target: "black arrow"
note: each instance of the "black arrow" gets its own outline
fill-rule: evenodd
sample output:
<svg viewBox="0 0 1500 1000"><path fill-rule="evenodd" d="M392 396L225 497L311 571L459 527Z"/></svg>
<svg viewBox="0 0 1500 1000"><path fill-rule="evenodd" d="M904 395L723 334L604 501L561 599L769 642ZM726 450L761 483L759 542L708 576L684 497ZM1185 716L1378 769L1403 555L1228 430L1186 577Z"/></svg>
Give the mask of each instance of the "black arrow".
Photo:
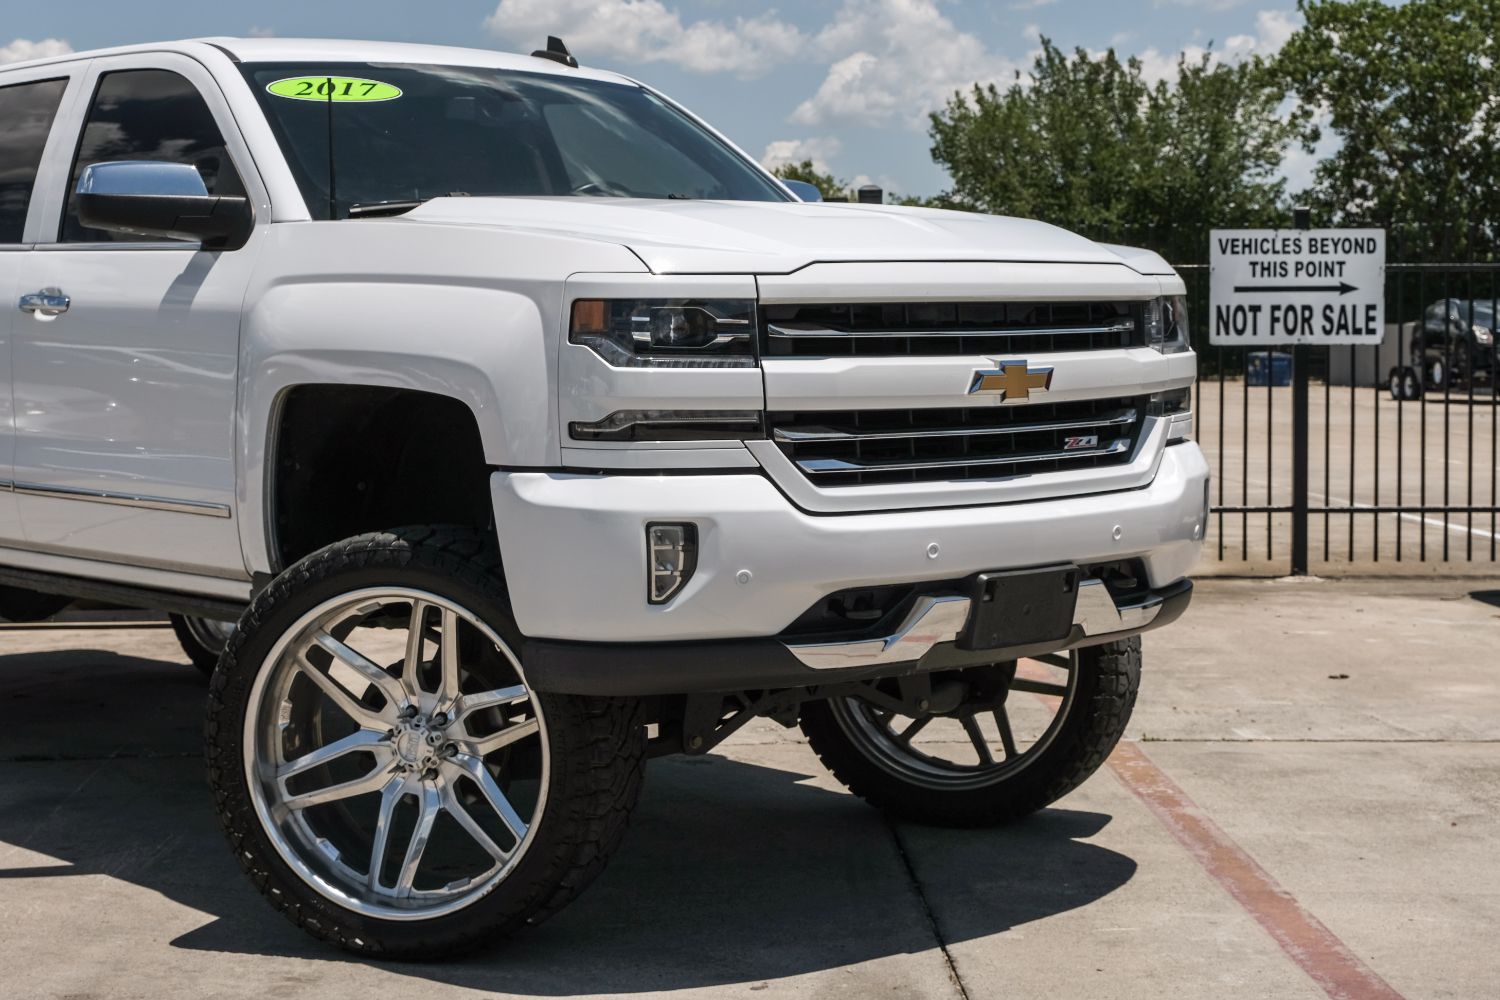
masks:
<svg viewBox="0 0 1500 1000"><path fill-rule="evenodd" d="M1234 291L1238 293L1252 293L1256 292L1277 293L1301 293L1336 292L1342 296L1357 290L1355 286L1349 285L1346 281L1335 285L1318 286L1300 285L1235 286Z"/></svg>

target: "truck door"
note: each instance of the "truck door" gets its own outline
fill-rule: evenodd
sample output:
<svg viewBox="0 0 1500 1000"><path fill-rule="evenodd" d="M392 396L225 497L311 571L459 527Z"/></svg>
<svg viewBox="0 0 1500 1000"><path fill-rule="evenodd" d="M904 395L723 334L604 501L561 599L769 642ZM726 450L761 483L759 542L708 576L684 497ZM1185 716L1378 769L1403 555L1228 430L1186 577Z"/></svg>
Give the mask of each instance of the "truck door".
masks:
<svg viewBox="0 0 1500 1000"><path fill-rule="evenodd" d="M74 125L71 163L49 178L60 210L23 264L18 287L39 306L16 321L12 358L16 425L14 464L15 496L28 544L33 550L232 579L247 578L236 523L235 403L240 315L255 253L264 239L264 218L245 248L210 252L194 243L87 229L79 221L74 192L80 172L91 163L127 160L185 162L197 167L210 193L251 196L254 204L265 204L253 166L216 83L201 63L173 54L142 54L93 60L86 72Z"/></svg>
<svg viewBox="0 0 1500 1000"><path fill-rule="evenodd" d="M0 297L12 306L0 311L0 545L15 545L23 539L15 497L11 489L15 439L15 427L11 388L11 337L19 317L19 283L29 241L28 216L31 212L34 188L49 135L70 80L70 67L53 67L10 73L0 78Z"/></svg>

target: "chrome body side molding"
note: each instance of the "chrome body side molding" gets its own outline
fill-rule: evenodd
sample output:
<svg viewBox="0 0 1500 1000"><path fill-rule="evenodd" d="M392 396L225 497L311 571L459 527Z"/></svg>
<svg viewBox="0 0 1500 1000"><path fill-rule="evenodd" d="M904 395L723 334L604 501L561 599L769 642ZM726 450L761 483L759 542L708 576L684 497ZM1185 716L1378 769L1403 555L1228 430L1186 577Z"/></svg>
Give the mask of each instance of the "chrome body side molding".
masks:
<svg viewBox="0 0 1500 1000"><path fill-rule="evenodd" d="M231 517L231 510L227 505L197 501L166 498L114 491L94 490L17 481L0 481L0 490L33 496L101 503L144 509L227 518Z"/></svg>

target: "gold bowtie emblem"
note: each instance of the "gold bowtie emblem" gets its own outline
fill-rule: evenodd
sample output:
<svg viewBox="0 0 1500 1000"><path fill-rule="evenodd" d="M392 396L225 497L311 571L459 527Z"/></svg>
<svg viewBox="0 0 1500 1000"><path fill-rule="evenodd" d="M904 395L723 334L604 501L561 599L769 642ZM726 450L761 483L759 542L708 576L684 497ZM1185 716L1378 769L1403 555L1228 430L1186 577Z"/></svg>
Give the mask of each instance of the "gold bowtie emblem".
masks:
<svg viewBox="0 0 1500 1000"><path fill-rule="evenodd" d="M1053 369L1049 367L1030 368L1024 360L1008 361L996 361L997 368L976 370L968 394L998 394L1006 401L1029 399L1032 392L1044 392L1048 390L1052 379Z"/></svg>

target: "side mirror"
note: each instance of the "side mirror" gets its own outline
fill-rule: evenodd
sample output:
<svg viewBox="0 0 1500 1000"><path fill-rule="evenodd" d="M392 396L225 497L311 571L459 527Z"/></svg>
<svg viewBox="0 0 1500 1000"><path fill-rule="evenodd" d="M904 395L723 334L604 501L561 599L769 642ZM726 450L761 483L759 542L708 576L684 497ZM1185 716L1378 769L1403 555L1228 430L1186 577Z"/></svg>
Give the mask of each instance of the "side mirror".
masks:
<svg viewBox="0 0 1500 1000"><path fill-rule="evenodd" d="M823 200L820 190L814 185L805 181L786 179L781 181L801 202L819 202Z"/></svg>
<svg viewBox="0 0 1500 1000"><path fill-rule="evenodd" d="M249 200L243 197L221 197L209 195L198 170L190 164L153 161L126 161L91 164L82 171L76 191L80 222L87 227L144 236L199 240L205 249L237 249L247 242L253 223Z"/></svg>

